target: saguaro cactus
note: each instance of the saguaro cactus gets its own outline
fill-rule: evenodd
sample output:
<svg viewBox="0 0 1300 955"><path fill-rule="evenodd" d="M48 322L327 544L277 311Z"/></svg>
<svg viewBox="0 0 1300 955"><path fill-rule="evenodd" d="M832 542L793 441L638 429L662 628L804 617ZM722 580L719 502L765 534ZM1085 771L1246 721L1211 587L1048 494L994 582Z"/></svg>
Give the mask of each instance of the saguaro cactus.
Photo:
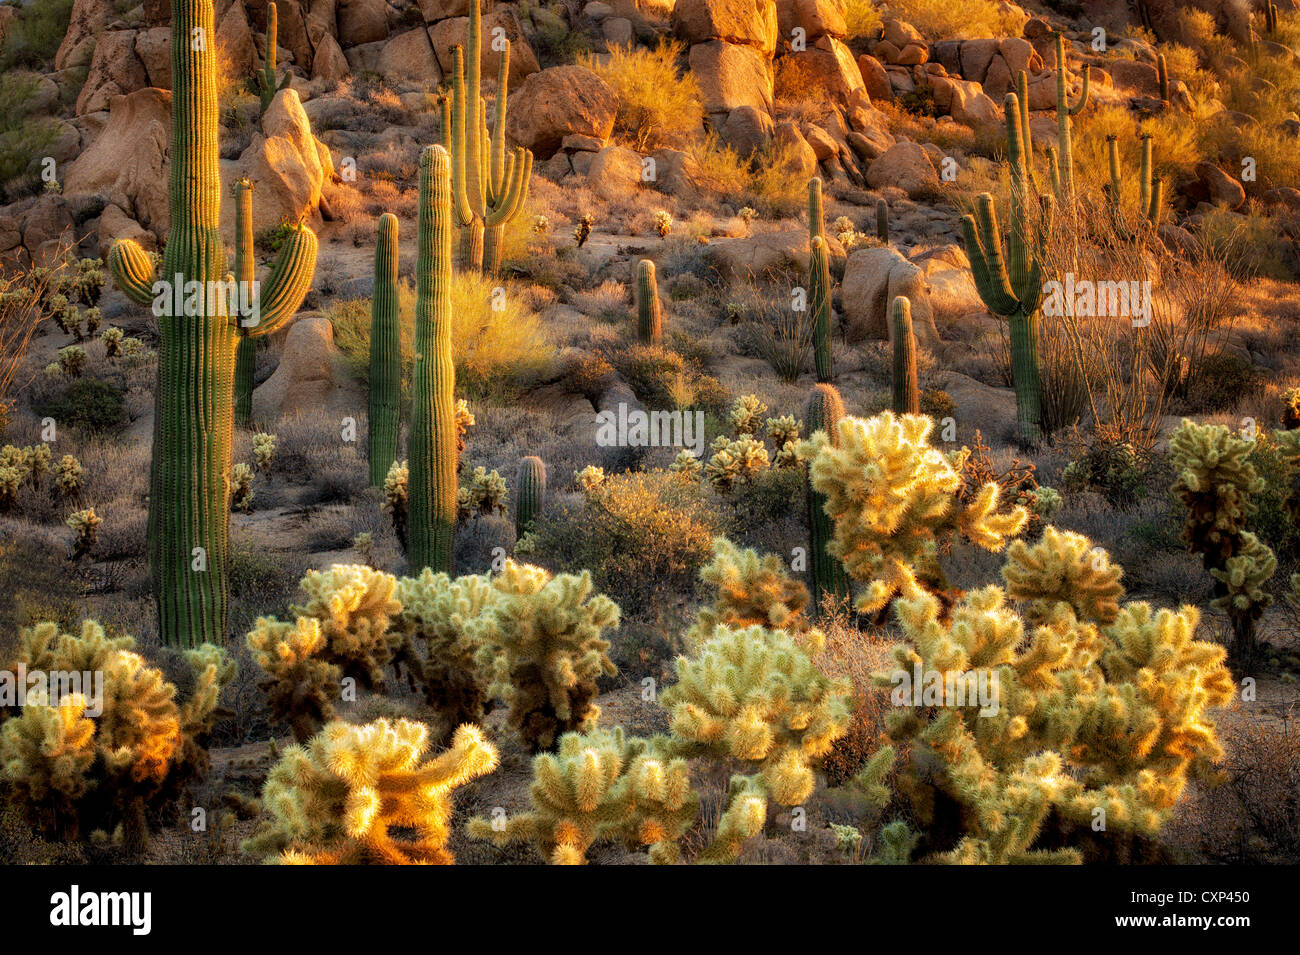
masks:
<svg viewBox="0 0 1300 955"><path fill-rule="evenodd" d="M1162 101L1167 102L1170 100L1170 86L1166 58L1164 54L1159 54L1157 60L1158 81L1160 97Z"/></svg>
<svg viewBox="0 0 1300 955"><path fill-rule="evenodd" d="M528 456L521 459L516 476L516 534L521 536L529 531L543 507L547 481L545 464L538 456Z"/></svg>
<svg viewBox="0 0 1300 955"><path fill-rule="evenodd" d="M985 193L978 197L975 215L965 215L962 220L964 242L980 297L992 312L1007 319L1009 326L1019 434L1022 442L1031 445L1040 441L1042 416L1039 352L1038 310L1043 296L1042 263L1033 247L1039 240L1039 219L1033 194L1024 136L1024 117L1017 94L1007 93L1005 107L1011 174L1011 227L1004 256L1002 235L992 195Z"/></svg>
<svg viewBox="0 0 1300 955"><path fill-rule="evenodd" d="M255 267L252 220L252 182L246 178L242 178L233 185L233 193L236 204L235 231L235 253L234 276L241 287L251 288L255 277ZM242 335L237 348L235 376L235 422L238 427L248 427L251 422L252 394L258 341L250 336Z"/></svg>
<svg viewBox="0 0 1300 955"><path fill-rule="evenodd" d="M892 406L895 414L920 414L916 347L909 299L901 296L894 299L891 312L891 327L893 350Z"/></svg>
<svg viewBox="0 0 1300 955"><path fill-rule="evenodd" d="M638 262L636 294L638 318L638 339L641 344L656 346L660 344L662 339L662 310L656 282L656 270L653 261L647 259Z"/></svg>
<svg viewBox="0 0 1300 955"><path fill-rule="evenodd" d="M397 454L400 423L401 357L398 303L398 280L399 224L395 215L386 213L378 220L378 240L376 246L370 339L369 390L369 461L371 486L382 487Z"/></svg>
<svg viewBox="0 0 1300 955"><path fill-rule="evenodd" d="M452 574L457 492L456 424L454 394L455 372L451 347L451 159L441 145L424 148L420 158L414 372L409 463L409 549L411 573L417 574L425 568Z"/></svg>
<svg viewBox="0 0 1300 955"><path fill-rule="evenodd" d="M818 177L811 177L808 184L809 194L808 204L809 230L810 239L825 236L824 217L824 209L822 193L822 180Z"/></svg>
<svg viewBox="0 0 1300 955"><path fill-rule="evenodd" d="M828 252L825 237L815 235L811 240L811 247L809 267L809 306L812 310L814 355L817 382L830 382L833 377L833 364L831 346L831 281Z"/></svg>
<svg viewBox="0 0 1300 955"><path fill-rule="evenodd" d="M1082 75L1082 84L1080 98L1074 106L1069 105L1069 73L1064 34L1057 32L1056 38L1057 68L1056 72L1058 137L1059 159L1053 159L1053 180L1058 200L1063 204L1074 201L1072 130L1071 118L1086 108L1090 93L1089 69L1085 65ZM1022 129L1027 131L1029 127L1027 117L1022 113ZM1056 157L1056 153L1049 151L1049 157Z"/></svg>
<svg viewBox="0 0 1300 955"><path fill-rule="evenodd" d="M1276 33L1278 26L1277 9L1275 4L1270 0L1266 0L1263 9L1266 31L1270 34Z"/></svg>
<svg viewBox="0 0 1300 955"><path fill-rule="evenodd" d="M282 80L277 84L278 17L276 4L272 2L267 4L267 23L266 46L263 67L254 75L254 86L259 97L261 106L261 112L265 113L277 93L288 86L292 76L287 72Z"/></svg>
<svg viewBox="0 0 1300 955"><path fill-rule="evenodd" d="M1158 225L1163 196L1163 181L1153 177L1153 162L1152 133L1144 132L1141 138L1142 145L1139 187L1139 211L1153 227ZM1122 180L1117 137L1113 134L1107 136L1108 161L1110 182L1107 189L1107 194L1117 218L1121 215L1121 190Z"/></svg>
<svg viewBox="0 0 1300 955"><path fill-rule="evenodd" d="M241 334L256 337L274 332L293 316L310 286L318 247L314 233L300 226L291 229L269 279L260 287L258 324L240 331L238 317L231 314L225 250L220 233L219 129L213 0L172 0L173 76L171 170L169 195L171 232L163 258L163 275L158 278L147 254L132 240L118 240L110 252L108 265L116 283L134 303L155 306L160 334L148 531L150 560L162 640L167 644L189 646L225 640L228 595L229 479L233 425L236 352ZM155 279L167 294L155 293Z"/></svg>
<svg viewBox="0 0 1300 955"><path fill-rule="evenodd" d="M506 40L500 56L493 128L489 136L481 84L481 16L479 0L470 3L466 50L453 46L452 99L443 106L444 136L451 142L456 223L462 230L462 266L478 271L485 267L492 275L500 268L502 228L520 212L527 198L533 157L531 152L518 146L507 154L505 136L510 43Z"/></svg>
<svg viewBox="0 0 1300 955"><path fill-rule="evenodd" d="M851 595L848 577L840 561L827 553L826 545L833 535L833 522L825 510L825 496L818 492L806 481L807 514L810 536L810 550L809 563L811 572L814 607L819 611L826 593L844 601ZM820 383L815 385L809 398L805 414L806 429L810 437L818 431L824 431L833 445L837 440L837 425L845 413L843 402L838 391L831 384Z"/></svg>

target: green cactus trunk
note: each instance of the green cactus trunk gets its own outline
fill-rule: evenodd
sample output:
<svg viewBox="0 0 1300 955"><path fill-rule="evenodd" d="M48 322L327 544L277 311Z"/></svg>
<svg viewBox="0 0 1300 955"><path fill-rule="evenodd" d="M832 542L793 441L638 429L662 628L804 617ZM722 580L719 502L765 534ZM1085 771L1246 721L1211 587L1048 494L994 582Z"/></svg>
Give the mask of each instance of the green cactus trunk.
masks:
<svg viewBox="0 0 1300 955"><path fill-rule="evenodd" d="M657 289L655 264L650 260L642 260L638 263L636 292L638 323L638 340L642 345L659 346L662 341L662 309Z"/></svg>
<svg viewBox="0 0 1300 955"><path fill-rule="evenodd" d="M521 459L516 476L516 505L515 522L517 536L522 536L531 529L544 504L547 482L545 463L537 456L529 456Z"/></svg>
<svg viewBox="0 0 1300 955"><path fill-rule="evenodd" d="M256 73L253 84L256 88L259 96L261 113L265 113L270 106L276 94L288 86L292 75L287 73L282 81L277 86L276 77L277 70L278 18L276 3L272 2L267 4L267 22L266 49L263 68Z"/></svg>
<svg viewBox="0 0 1300 955"><path fill-rule="evenodd" d="M813 489L805 473L807 516L810 538L809 562L815 611L820 612L825 596L830 595L835 601L846 601L851 595L849 579L840 561L827 553L826 546L833 535L833 522L825 510L826 497ZM838 392L832 385L822 383L814 386L805 413L807 432L810 436L820 430L825 432L833 446L838 443L837 424L845 414L843 402Z"/></svg>
<svg viewBox="0 0 1300 955"><path fill-rule="evenodd" d="M890 239L889 214L889 206L887 200L882 198L877 200L876 209L876 231L878 240L888 246Z"/></svg>
<svg viewBox="0 0 1300 955"><path fill-rule="evenodd" d="M454 213L461 232L461 267L496 274L501 264L505 226L519 214L526 202L532 163L532 152L519 148L508 152L505 139L509 65L509 42L501 49L496 93L494 125L489 136L481 84L481 14L478 0L471 0L465 50L453 46L452 93L448 132L451 142Z"/></svg>
<svg viewBox="0 0 1300 955"><path fill-rule="evenodd" d="M909 299L900 296L893 300L891 314L891 328L893 355L892 408L896 414L920 414L916 347Z"/></svg>
<svg viewBox="0 0 1300 955"><path fill-rule="evenodd" d="M252 183L245 179L236 183L234 187L236 206L235 239L235 279L241 286L250 288L255 278L255 264L253 246L252 207ZM240 338L237 349L235 379L235 422L238 427L245 428L250 427L252 415L252 397L258 340L243 334Z"/></svg>
<svg viewBox="0 0 1300 955"><path fill-rule="evenodd" d="M231 311L227 295L236 280L226 272L226 254L220 233L219 125L213 0L172 0L172 140L169 202L171 223L161 276L156 276L148 255L131 239L116 242L107 263L117 285L137 304L155 306L160 337L150 495L148 545L161 640L167 645L184 646L224 642L228 608L229 480L235 404L236 353L241 337L240 317ZM280 258L259 296L260 320L242 328L248 337L269 334L292 317L310 285L318 245L310 230L295 229L286 241ZM158 278L172 287L172 294L154 297L153 286Z"/></svg>
<svg viewBox="0 0 1300 955"><path fill-rule="evenodd" d="M1028 446L1036 445L1042 437L1042 410L1039 353L1038 309L1042 299L1042 264L1035 248L1041 237L1025 146L1024 115L1017 95L1009 92L1004 100L1011 172L1011 229L1007 237L1005 255L1001 231L992 196L987 193L978 196L975 214L962 217L963 237L978 292L988 309L1008 321L1014 384L1016 393L1018 430L1021 442Z"/></svg>
<svg viewBox="0 0 1300 955"><path fill-rule="evenodd" d="M411 432L409 455L409 541L410 569L414 575L427 568L452 574L457 491L456 467L455 374L451 348L451 258L452 252L451 161L441 146L426 147L421 156L419 190L416 317Z"/></svg>
<svg viewBox="0 0 1300 955"><path fill-rule="evenodd" d="M1159 54L1157 61L1158 81L1160 97L1162 101L1169 102L1170 98L1170 85L1166 59L1165 54Z"/></svg>
<svg viewBox="0 0 1300 955"><path fill-rule="evenodd" d="M386 213L379 218L374 270L374 284L370 336L369 393L369 462L371 487L382 487L389 471L397 456L400 422L401 358L398 295L399 224L395 216Z"/></svg>
<svg viewBox="0 0 1300 955"><path fill-rule="evenodd" d="M1074 166L1071 118L1086 107L1090 92L1090 79L1089 68L1085 66L1082 73L1081 97L1076 105L1070 106L1068 99L1069 72L1064 34L1057 32L1056 37L1057 67L1056 73L1059 164L1054 177L1058 201L1065 207L1072 203L1075 195L1073 170ZM1021 112L1022 137L1027 136L1030 130L1026 110Z"/></svg>
<svg viewBox="0 0 1300 955"><path fill-rule="evenodd" d="M830 382L833 377L833 365L831 343L831 282L828 253L825 239L821 236L812 236L809 266L809 306L812 312L814 355L817 382Z"/></svg>
<svg viewBox="0 0 1300 955"><path fill-rule="evenodd" d="M809 194L808 201L809 233L810 239L825 236L824 219L824 207L822 191L822 180L816 176L809 180L808 186Z"/></svg>

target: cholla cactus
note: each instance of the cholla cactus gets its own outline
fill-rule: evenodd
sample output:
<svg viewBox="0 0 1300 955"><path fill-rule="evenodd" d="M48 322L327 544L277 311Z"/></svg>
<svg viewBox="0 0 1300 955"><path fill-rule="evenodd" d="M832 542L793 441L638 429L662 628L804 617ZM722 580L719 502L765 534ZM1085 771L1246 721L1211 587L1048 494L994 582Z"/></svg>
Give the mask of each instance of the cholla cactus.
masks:
<svg viewBox="0 0 1300 955"><path fill-rule="evenodd" d="M1030 633L996 586L968 593L944 621L939 599L914 587L894 605L907 642L893 649L897 670L877 676L882 685L894 684L897 709L886 721L892 740L909 741L911 758L901 785L925 831L925 851L937 861L970 863L1078 862L1092 838L1092 823L1104 817L1108 850L1114 850L1115 834L1151 837L1165 824L1189 777L1205 777L1222 754L1207 710L1231 701L1235 689L1220 647L1193 639L1200 615L1194 607L1158 611L1141 602L1124 605L1109 625L1077 617L1069 603L1061 600ZM900 683L899 675L925 675L924 705ZM1083 603L1109 617L1109 600ZM1075 542L1060 542L1066 564ZM1046 826L1052 830L1046 847L1038 841ZM943 700L930 699L931 690L942 690Z"/></svg>
<svg viewBox="0 0 1300 955"><path fill-rule="evenodd" d="M74 378L79 377L84 369L87 359L86 351L80 345L70 345L58 350L58 365L60 370L64 375Z"/></svg>
<svg viewBox="0 0 1300 955"><path fill-rule="evenodd" d="M177 688L133 650L136 643L129 637L108 638L97 621L86 620L78 636L60 632L57 623L42 623L23 632L16 664L22 663L31 671L103 674L103 693L93 710L85 694L73 693L61 699L28 700L21 712L0 726L0 777L11 801L36 828L51 836L121 841L132 853L143 849L150 825L174 818L184 787L207 770L207 758L203 746L216 715L219 693L235 676L233 664L219 648L207 644L184 654L193 675L193 690L182 704L176 701Z"/></svg>
<svg viewBox="0 0 1300 955"><path fill-rule="evenodd" d="M720 537L714 540L715 559L700 570L700 579L717 591L712 605L700 609L697 624L687 633L688 643L697 646L711 639L720 625L735 629L758 626L799 634L808 630L809 624L805 616L810 600L806 586L789 575L781 558L774 554L761 556L753 549L741 549L725 538Z"/></svg>
<svg viewBox="0 0 1300 955"><path fill-rule="evenodd" d="M779 468L789 468L798 466L803 462L799 450L800 435L804 424L791 415L786 415L779 418L767 418L765 429L766 435L776 449L776 454L773 460L773 466Z"/></svg>
<svg viewBox="0 0 1300 955"><path fill-rule="evenodd" d="M578 226L575 229L573 235L579 249L581 248L589 238L594 224L594 217L589 214L585 214L580 217Z"/></svg>
<svg viewBox="0 0 1300 955"><path fill-rule="evenodd" d="M769 459L766 447L761 441L746 434L732 441L721 435L712 445L714 453L705 467L705 475L715 489L722 493L729 493L736 485L750 482L755 475L769 466Z"/></svg>
<svg viewBox="0 0 1300 955"><path fill-rule="evenodd" d="M255 663L267 675L258 685L266 695L272 720L287 722L295 739L304 744L326 723L334 718L333 700L337 695L342 673L339 667L322 658L328 647L319 621L311 617L299 617L292 624L261 616L245 639Z"/></svg>
<svg viewBox="0 0 1300 955"><path fill-rule="evenodd" d="M75 562L88 555L95 545L97 540L98 527L103 523L102 518L96 515L93 507L76 511L66 519L65 524L74 531L75 535L70 554L70 559Z"/></svg>
<svg viewBox="0 0 1300 955"><path fill-rule="evenodd" d="M674 460L669 466L669 470L691 480L697 480L703 465L693 451L683 450L678 452Z"/></svg>
<svg viewBox="0 0 1300 955"><path fill-rule="evenodd" d="M583 734L567 733L561 738L557 754L542 754L535 757L530 811L501 821L477 817L467 827L472 838L490 840L499 846L518 841L532 842L542 857L556 865L584 864L589 847L600 840L617 841L629 846L650 846L650 860L664 864L679 861L679 841L698 816L699 796L691 787L687 760L664 752L660 741L626 737L621 726L612 730L598 729Z"/></svg>
<svg viewBox="0 0 1300 955"><path fill-rule="evenodd" d="M849 721L848 686L823 675L787 632L757 626L736 630L721 625L692 657L679 657L676 664L678 682L664 691L659 700L671 717L671 728L683 755L738 759L755 765L755 773L738 785L733 778L733 793L718 832L729 836L705 855L708 860L733 859L740 842L730 835L736 830L749 834L762 825L768 796L782 806L797 806L810 796L815 785L813 766L845 732Z"/></svg>
<svg viewBox="0 0 1300 955"><path fill-rule="evenodd" d="M23 465L33 487L40 491L44 477L51 472L52 453L48 445L43 442L23 449Z"/></svg>
<svg viewBox="0 0 1300 955"><path fill-rule="evenodd" d="M140 339L133 337L127 337L122 339L120 348L122 357L132 364L137 364L154 357L156 353L146 347Z"/></svg>
<svg viewBox="0 0 1300 955"><path fill-rule="evenodd" d="M374 568L374 538L370 532L361 532L354 536L352 543L353 548L366 566Z"/></svg>
<svg viewBox="0 0 1300 955"><path fill-rule="evenodd" d="M737 214L747 227L749 227L758 214L756 210L750 206L746 206L741 208Z"/></svg>
<svg viewBox="0 0 1300 955"><path fill-rule="evenodd" d="M1113 624L1119 612L1118 600L1125 594L1121 584L1122 568L1110 563L1109 556L1103 549L1096 547L1083 535L1049 526L1045 530L1040 541L1031 545L1023 541L1015 541L1010 545L1002 572L1010 598L1027 603L1026 617L1034 622L1045 622L1060 602L1069 605L1079 618L1105 624Z"/></svg>
<svg viewBox="0 0 1300 955"><path fill-rule="evenodd" d="M56 469L56 487L61 497L68 499L74 499L78 497L83 486L84 470L80 463L73 455L69 454L61 458Z"/></svg>
<svg viewBox="0 0 1300 955"><path fill-rule="evenodd" d="M1042 521L1051 521L1059 512L1064 503L1061 494L1055 489L1046 485L1039 485L1033 493L1033 499L1031 507L1033 514Z"/></svg>
<svg viewBox="0 0 1300 955"><path fill-rule="evenodd" d="M1283 404L1283 429L1292 430L1300 429L1300 388L1291 388L1283 392L1281 396Z"/></svg>
<svg viewBox="0 0 1300 955"><path fill-rule="evenodd" d="M247 464L241 462L236 464L232 467L231 478L231 495L232 509L249 514L252 510L252 504L255 494L253 487L254 470Z"/></svg>
<svg viewBox="0 0 1300 955"><path fill-rule="evenodd" d="M98 307L87 308L84 314L87 334L92 336L98 334L100 328L102 324L102 312Z"/></svg>
<svg viewBox="0 0 1300 955"><path fill-rule="evenodd" d="M469 486L461 489L461 493L458 497L458 509L463 508L463 518L473 514L490 515L495 514L503 516L506 512L506 500L508 493L506 482L495 469L488 473L484 467L475 467Z"/></svg>
<svg viewBox="0 0 1300 955"><path fill-rule="evenodd" d="M275 818L241 846L247 853L284 864L453 864L455 859L447 849L453 790L471 780L494 771L498 763L497 751L476 726L464 725L457 730L450 750L428 759L428 729L421 723L400 719L393 724L381 719L361 727L334 721L305 746L291 747L271 771L262 799Z"/></svg>
<svg viewBox="0 0 1300 955"><path fill-rule="evenodd" d="M423 687L427 701L439 714L444 738L459 724L481 721L491 707L488 689L491 676L490 669L479 655L482 643L466 625L481 614L499 596L488 575L469 575L454 579L426 568L418 578L403 578L398 581L397 597L402 607L398 623L408 641L416 639L424 642L423 658L416 656L414 645L410 643L404 658L411 663Z"/></svg>
<svg viewBox="0 0 1300 955"><path fill-rule="evenodd" d="M1020 507L999 514L999 486L989 482L963 506L957 499L963 482L955 462L928 443L934 423L928 416L885 413L870 419L844 417L837 425L838 444L832 445L823 431L804 444L812 488L826 496L825 510L835 524L826 552L841 561L850 577L867 585L858 597L858 609L864 613L880 613L907 584L917 581L935 593L948 594L953 590L938 562L941 543L957 533L990 552L1000 550L1022 529L1029 515Z"/></svg>
<svg viewBox="0 0 1300 955"><path fill-rule="evenodd" d="M470 410L466 399L457 399L455 406L456 447L458 462L458 471L460 466L460 459L464 452L466 445L466 439L469 429L476 425L476 418Z"/></svg>
<svg viewBox="0 0 1300 955"><path fill-rule="evenodd" d="M542 237L548 234L550 229L550 221L547 216L540 214L535 214L532 220L532 232L535 236Z"/></svg>
<svg viewBox="0 0 1300 955"><path fill-rule="evenodd" d="M23 478L23 471L17 466L0 466L0 512L8 511L16 504Z"/></svg>
<svg viewBox="0 0 1300 955"><path fill-rule="evenodd" d="M1214 606L1228 614L1233 630L1233 655L1248 664L1255 654L1255 625L1272 598L1261 589L1277 568L1273 552L1244 527L1255 506L1252 497L1263 490L1264 482L1249 459L1255 444L1220 425L1199 425L1186 419L1170 438L1170 458L1179 475L1172 489L1188 509L1182 536L1190 551L1200 555L1204 566L1216 580ZM1280 432L1279 441L1284 440L1288 432Z"/></svg>
<svg viewBox="0 0 1300 955"><path fill-rule="evenodd" d="M662 238L666 238L671 232L673 221L672 216L665 210L660 209L655 211L654 216L654 230L657 235Z"/></svg>
<svg viewBox="0 0 1300 955"><path fill-rule="evenodd" d="M124 337L124 333L120 328L113 326L104 330L100 337L101 342L105 349L105 356L110 359L118 356L121 351L121 345Z"/></svg>
<svg viewBox="0 0 1300 955"><path fill-rule="evenodd" d="M606 476L602 467L589 465L574 474L575 482L581 491L588 493L603 484Z"/></svg>
<svg viewBox="0 0 1300 955"><path fill-rule="evenodd" d="M335 565L325 572L310 569L299 585L309 598L304 605L291 606L291 612L298 616L312 617L320 622L326 646L323 656L340 667L344 677L354 678L363 686L374 690L384 686L383 667L391 660L393 646L399 635L390 633L394 617L403 609L395 596L397 581L393 576L362 565Z"/></svg>
<svg viewBox="0 0 1300 955"><path fill-rule="evenodd" d="M621 617L618 606L605 595L595 594L590 572L553 577L544 569L507 560L503 572L492 580L498 595L479 616L466 624L470 636L480 642L479 663L492 668L493 682L489 692L510 702L508 722L532 752L551 748L562 732L584 729L595 722L600 709L592 702L597 694L597 678L618 672L607 654L610 644L602 635L605 630L617 628Z"/></svg>
<svg viewBox="0 0 1300 955"><path fill-rule="evenodd" d="M768 408L756 395L745 395L737 398L728 414L729 421L736 436L754 435L758 433Z"/></svg>
<svg viewBox="0 0 1300 955"><path fill-rule="evenodd" d="M252 443L256 468L265 475L269 475L273 461L277 443L276 435L259 431L253 436Z"/></svg>
<svg viewBox="0 0 1300 955"><path fill-rule="evenodd" d="M407 548L408 537L407 533L409 489L409 471L407 461L394 461L384 481L384 509L389 511L396 535L403 550Z"/></svg>

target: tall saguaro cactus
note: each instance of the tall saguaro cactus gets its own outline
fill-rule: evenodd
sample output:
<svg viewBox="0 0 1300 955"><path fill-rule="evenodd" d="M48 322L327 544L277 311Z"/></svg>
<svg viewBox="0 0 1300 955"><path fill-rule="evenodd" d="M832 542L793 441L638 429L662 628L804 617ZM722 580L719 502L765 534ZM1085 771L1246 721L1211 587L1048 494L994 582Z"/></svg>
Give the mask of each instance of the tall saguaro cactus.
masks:
<svg viewBox="0 0 1300 955"><path fill-rule="evenodd" d="M646 259L638 263L636 292L638 327L638 340L642 345L657 346L662 342L662 308L657 289L655 265L653 261Z"/></svg>
<svg viewBox="0 0 1300 955"><path fill-rule="evenodd" d="M1059 160L1053 162L1053 178L1058 200L1064 205L1073 201L1074 193L1072 130L1071 118L1086 108L1090 93L1089 67L1085 66L1082 73L1082 85L1079 100L1072 107L1069 103L1069 73L1064 34L1057 31L1055 35L1057 60L1056 81ZM1029 128L1026 114L1022 111L1022 126L1027 136Z"/></svg>
<svg viewBox="0 0 1300 955"><path fill-rule="evenodd" d="M233 194L236 204L235 229L235 262L233 274L240 287L250 288L255 278L255 266L252 219L252 182L245 177L234 183ZM240 338L237 350L235 376L235 422L238 427L247 427L251 424L253 384L258 340L246 334Z"/></svg>
<svg viewBox="0 0 1300 955"><path fill-rule="evenodd" d="M277 84L277 72L278 20L277 7L273 1L267 4L267 22L266 49L263 67L255 73L254 84L260 100L261 112L265 113L277 93L288 86L292 74L286 73L282 81Z"/></svg>
<svg viewBox="0 0 1300 955"><path fill-rule="evenodd" d="M378 220L370 337L369 392L369 465L371 486L382 487L397 454L400 423L401 360L398 294L399 226L397 217L387 212Z"/></svg>
<svg viewBox="0 0 1300 955"><path fill-rule="evenodd" d="M831 594L836 600L847 600L851 595L849 580L841 562L827 552L826 547L834 532L833 522L825 509L826 497L814 489L805 475L807 510L811 552L809 559L815 608L820 611L824 595ZM838 423L846 412L839 392L830 384L820 383L815 385L809 398L805 413L807 431L810 437L818 431L824 431L833 446L838 442Z"/></svg>
<svg viewBox="0 0 1300 955"><path fill-rule="evenodd" d="M812 314L815 369L818 382L829 382L834 377L831 348L831 304L832 290L829 262L829 253L826 243L821 178L814 177L809 180L808 208L810 244L808 306Z"/></svg>
<svg viewBox="0 0 1300 955"><path fill-rule="evenodd" d="M148 530L150 562L163 642L183 646L224 642L228 597L229 492L236 355L241 334L256 337L274 332L293 316L309 288L318 248L314 233L299 226L290 232L269 278L259 289L259 323L242 331L229 305L226 255L220 231L219 125L213 0L172 0L172 138L169 197L171 228L159 277L148 256L133 240L118 240L109 254L109 267L116 283L134 303L155 306L160 336Z"/></svg>
<svg viewBox="0 0 1300 955"><path fill-rule="evenodd" d="M1163 181L1154 177L1152 134L1145 131L1141 137L1141 153L1139 187L1139 214L1145 217L1151 226L1158 226L1163 196ZM1108 165L1110 182L1106 190L1113 212L1118 220L1121 216L1122 179L1117 137L1112 134L1107 136Z"/></svg>
<svg viewBox="0 0 1300 955"><path fill-rule="evenodd" d="M1036 445L1041 437L1042 416L1038 311L1043 297L1042 262L1035 247L1041 240L1040 219L1030 177L1024 137L1024 118L1017 95L1009 92L1004 99L1011 173L1010 204L1011 226L1005 248L993 198L988 192L978 196L975 214L962 217L963 236L978 292L988 309L1008 320L1017 407L1018 432L1022 443Z"/></svg>
<svg viewBox="0 0 1300 955"><path fill-rule="evenodd" d="M453 46L452 101L443 111L445 138L451 142L454 207L457 225L462 231L462 263L465 268L495 274L501 264L503 227L521 211L527 198L533 158L531 151L519 147L507 152L505 141L509 62L509 41L505 41L500 57L493 129L489 135L481 83L481 15L479 0L471 0L465 51Z"/></svg>
<svg viewBox="0 0 1300 955"><path fill-rule="evenodd" d="M892 409L895 414L919 414L920 410L916 347L909 299L901 296L894 299L891 309L891 332L893 343Z"/></svg>
<svg viewBox="0 0 1300 955"><path fill-rule="evenodd" d="M454 396L455 374L451 344L452 218L450 157L441 146L425 147L420 158L415 336L415 355L409 459L409 557L413 576L425 568L452 574L457 492L457 433Z"/></svg>

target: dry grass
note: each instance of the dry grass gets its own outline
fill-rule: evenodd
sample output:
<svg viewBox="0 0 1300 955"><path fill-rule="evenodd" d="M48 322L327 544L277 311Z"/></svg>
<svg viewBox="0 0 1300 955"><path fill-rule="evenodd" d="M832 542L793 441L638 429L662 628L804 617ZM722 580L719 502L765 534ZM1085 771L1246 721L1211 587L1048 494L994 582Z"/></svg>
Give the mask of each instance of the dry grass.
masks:
<svg viewBox="0 0 1300 955"><path fill-rule="evenodd" d="M614 128L618 138L640 152L660 146L678 146L702 124L703 112L698 85L692 73L679 70L678 65L685 48L678 42L663 40L653 49L613 46L607 56L581 55L577 63L595 72L618 93L619 104Z"/></svg>
<svg viewBox="0 0 1300 955"><path fill-rule="evenodd" d="M959 4L947 0L889 0L883 5L887 15L898 17L912 24L930 41L959 36L965 38L988 37L1015 37L1021 35L1027 17L1018 8L1005 6L992 0L963 0Z"/></svg>

